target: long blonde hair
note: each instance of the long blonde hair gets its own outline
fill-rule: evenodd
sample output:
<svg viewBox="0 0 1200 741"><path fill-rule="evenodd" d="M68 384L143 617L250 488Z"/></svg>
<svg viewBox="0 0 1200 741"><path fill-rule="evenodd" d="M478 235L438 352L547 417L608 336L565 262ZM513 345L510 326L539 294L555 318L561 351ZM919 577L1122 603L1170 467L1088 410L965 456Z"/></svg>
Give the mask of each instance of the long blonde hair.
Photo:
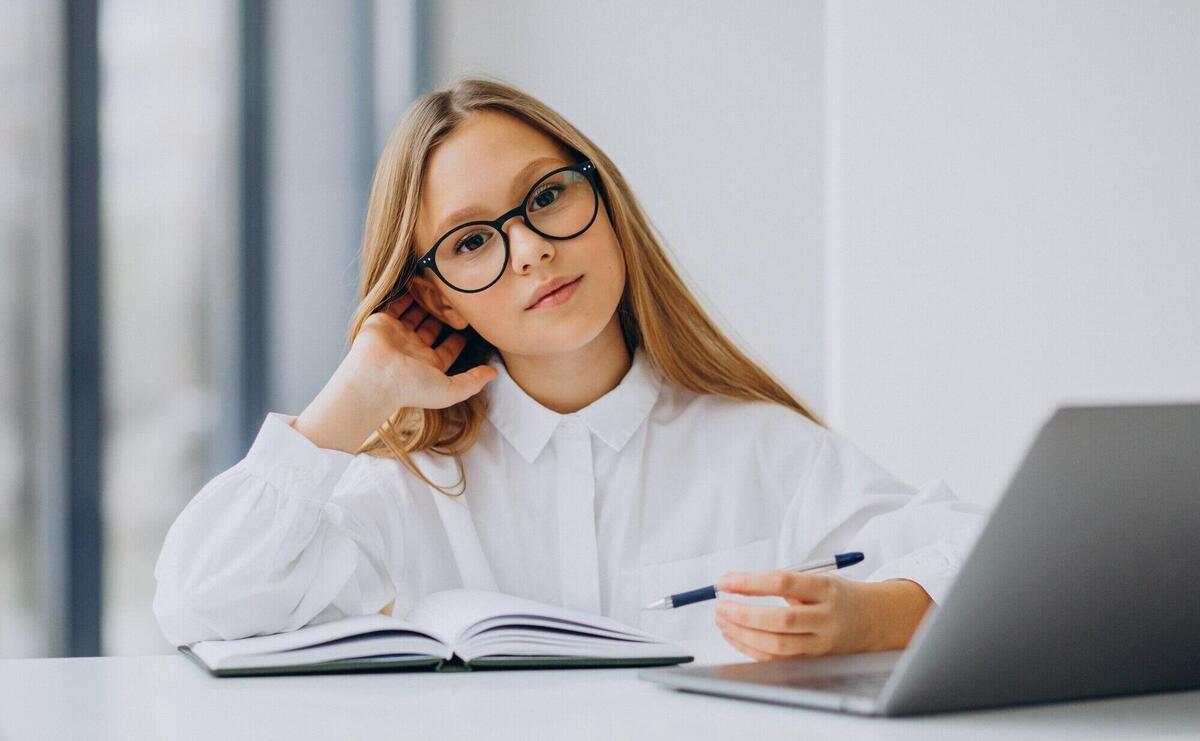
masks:
<svg viewBox="0 0 1200 741"><path fill-rule="evenodd" d="M703 310L672 265L648 218L615 164L577 128L539 100L500 80L476 77L460 79L448 87L422 95L410 107L390 137L374 174L363 240L360 301L352 318L349 335L352 342L366 318L395 296L415 270L418 256L413 242L425 166L432 151L474 111L489 110L506 113L541 131L578 159L589 159L595 166L604 203L626 263L626 283L617 311L628 350L641 346L651 364L670 382L693 392L737 399L776 402L822 424L814 413L728 339ZM461 457L478 439L485 411L481 394L445 409L401 408L364 443L359 452L394 457L424 481L450 497L465 493L466 483ZM454 494L431 481L415 466L410 453L427 450L456 458L460 490ZM487 361L496 349L468 327L468 343L449 372L454 373Z"/></svg>

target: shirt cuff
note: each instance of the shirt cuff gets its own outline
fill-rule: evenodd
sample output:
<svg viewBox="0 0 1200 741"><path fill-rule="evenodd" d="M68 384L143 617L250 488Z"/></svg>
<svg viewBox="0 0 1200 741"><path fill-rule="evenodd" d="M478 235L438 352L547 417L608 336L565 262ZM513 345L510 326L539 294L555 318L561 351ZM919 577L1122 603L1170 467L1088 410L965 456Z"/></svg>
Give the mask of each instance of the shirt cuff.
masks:
<svg viewBox="0 0 1200 741"><path fill-rule="evenodd" d="M919 584L936 604L941 605L959 569L956 559L949 558L940 545L935 544L921 548L907 555L888 562L866 577L864 581L883 581L893 579L907 579Z"/></svg>
<svg viewBox="0 0 1200 741"><path fill-rule="evenodd" d="M248 472L267 481L273 488L290 496L320 504L326 502L355 455L342 451L320 448L290 425L296 416L269 412L244 460Z"/></svg>

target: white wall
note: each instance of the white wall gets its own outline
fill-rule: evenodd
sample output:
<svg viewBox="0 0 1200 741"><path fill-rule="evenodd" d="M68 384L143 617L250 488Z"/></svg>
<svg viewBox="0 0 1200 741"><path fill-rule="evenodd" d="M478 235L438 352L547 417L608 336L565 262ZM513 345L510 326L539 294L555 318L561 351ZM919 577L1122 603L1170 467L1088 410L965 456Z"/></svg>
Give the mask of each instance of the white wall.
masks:
<svg viewBox="0 0 1200 741"><path fill-rule="evenodd" d="M622 170L698 292L781 380L820 409L824 402L822 155L822 4L812 0L797 3L645 2L564 3L535 0L495 3L450 0L439 4L435 24L435 84L440 86L459 74L486 72L519 85L561 112L604 150Z"/></svg>
<svg viewBox="0 0 1200 741"><path fill-rule="evenodd" d="M966 498L990 504L999 494L1038 424L1059 402L1200 398L1200 83L1200 3L965 2L831 3L829 16L830 130L830 409L835 424L892 469L913 482L943 476Z"/></svg>
<svg viewBox="0 0 1200 741"><path fill-rule="evenodd" d="M965 499L993 504L1040 422L1061 402L1179 399L1200 397L1200 120L1200 3L1064 2L746 3L557 3L529 0L492 4L444 2L436 34L438 83L462 72L489 71L526 87L576 122L622 167L692 278L755 351L867 452L909 482L946 478ZM740 248L754 248L770 269L760 271L726 262Z"/></svg>

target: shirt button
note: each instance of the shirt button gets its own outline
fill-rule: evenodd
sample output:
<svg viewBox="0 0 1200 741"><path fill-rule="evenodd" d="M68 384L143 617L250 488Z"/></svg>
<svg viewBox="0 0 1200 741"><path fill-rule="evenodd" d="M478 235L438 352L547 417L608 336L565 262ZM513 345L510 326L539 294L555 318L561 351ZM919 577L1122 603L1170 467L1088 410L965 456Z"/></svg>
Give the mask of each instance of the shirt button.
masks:
<svg viewBox="0 0 1200 741"><path fill-rule="evenodd" d="M582 430L580 423L573 419L567 418L562 423L562 430L567 434L572 435L576 435Z"/></svg>

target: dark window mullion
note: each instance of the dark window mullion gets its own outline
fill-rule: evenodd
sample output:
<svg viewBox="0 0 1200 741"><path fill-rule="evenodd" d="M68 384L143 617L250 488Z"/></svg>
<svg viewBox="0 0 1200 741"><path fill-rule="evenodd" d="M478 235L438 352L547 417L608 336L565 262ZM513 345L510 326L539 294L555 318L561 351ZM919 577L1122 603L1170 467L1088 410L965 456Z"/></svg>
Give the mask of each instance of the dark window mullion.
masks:
<svg viewBox="0 0 1200 741"><path fill-rule="evenodd" d="M65 348L65 411L66 559L65 652L72 656L101 655L103 547L102 497L103 467L102 261L100 193L98 2L94 0L65 0L63 7L65 122L65 283L66 287Z"/></svg>
<svg viewBox="0 0 1200 741"><path fill-rule="evenodd" d="M247 450L267 410L269 368L269 298L268 294L269 184L268 136L269 70L269 17L267 3L262 0L241 0L240 9L239 150L239 187L238 208L239 230L239 340L239 429L243 440L240 450Z"/></svg>

